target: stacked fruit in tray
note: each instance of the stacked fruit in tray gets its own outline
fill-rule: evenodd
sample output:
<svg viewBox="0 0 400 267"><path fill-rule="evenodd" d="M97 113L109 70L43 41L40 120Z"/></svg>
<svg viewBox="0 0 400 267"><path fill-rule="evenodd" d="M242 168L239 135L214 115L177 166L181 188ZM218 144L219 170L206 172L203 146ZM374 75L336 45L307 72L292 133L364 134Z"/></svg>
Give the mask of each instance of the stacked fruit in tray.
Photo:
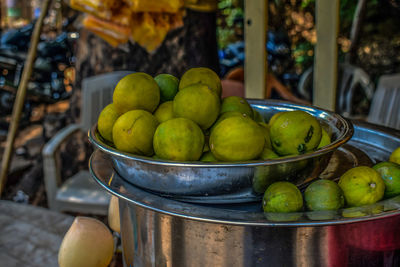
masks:
<svg viewBox="0 0 400 267"><path fill-rule="evenodd" d="M142 156L152 157L156 159L178 161L229 162L239 163L244 161L267 160L298 155L315 151L331 143L330 131L322 127L317 119L308 113L300 110L276 113L268 122L242 97L232 96L221 99L221 83L217 74L206 68L191 68L179 79L169 74L161 74L153 78L145 73L136 73L125 76L115 87L112 103L105 107L98 119L98 130L103 138L118 150ZM318 180L309 185L304 192L304 206L303 195L295 185L288 182L276 182L269 186L265 192L263 200L263 211L280 213L301 211L305 209L313 211L324 210L336 210L345 206L352 207L375 203L384 197L390 197L400 194L400 166L392 162L383 162L371 168L363 166L351 169L341 177L338 183L328 180Z"/></svg>

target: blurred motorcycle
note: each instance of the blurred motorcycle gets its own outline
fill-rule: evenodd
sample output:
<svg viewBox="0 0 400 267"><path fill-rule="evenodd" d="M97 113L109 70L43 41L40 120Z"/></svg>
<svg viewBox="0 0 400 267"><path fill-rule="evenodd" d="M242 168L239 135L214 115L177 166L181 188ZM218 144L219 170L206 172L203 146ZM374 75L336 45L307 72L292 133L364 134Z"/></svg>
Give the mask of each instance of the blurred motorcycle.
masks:
<svg viewBox="0 0 400 267"><path fill-rule="evenodd" d="M37 48L37 56L33 68L32 74L27 86L27 96L22 118L22 124L31 117L32 108L35 104L39 104L43 103L48 104L57 102L68 98L70 94L66 87L65 78L65 72L73 68L75 59L73 53L73 47L78 35L77 33L62 32L56 38L47 40L43 38L40 41ZM21 78L24 65L26 59L30 41L34 26L34 22L21 28L10 30L2 34L0 41L0 114L2 118L6 115L11 114L15 97ZM3 121L0 125L8 124Z"/></svg>

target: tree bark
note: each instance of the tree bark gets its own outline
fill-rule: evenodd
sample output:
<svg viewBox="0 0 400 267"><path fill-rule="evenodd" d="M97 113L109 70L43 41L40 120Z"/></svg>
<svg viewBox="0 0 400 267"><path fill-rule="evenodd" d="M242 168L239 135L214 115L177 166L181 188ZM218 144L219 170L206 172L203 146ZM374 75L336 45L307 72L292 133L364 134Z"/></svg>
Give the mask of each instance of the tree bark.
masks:
<svg viewBox="0 0 400 267"><path fill-rule="evenodd" d="M114 48L100 38L84 29L81 31L79 40L77 46L76 59L76 82L75 91L71 99L70 117L74 122L78 119L80 111L80 85L83 79L87 77L117 70L128 70L145 72L153 76L162 73L168 73L173 75L179 77L188 69L192 67L208 67L219 73L219 64L217 51L216 30L216 13L210 13L196 12L188 9L184 21L184 26L169 32L161 46L153 53L149 53L143 48L136 44L129 43L119 48Z"/></svg>

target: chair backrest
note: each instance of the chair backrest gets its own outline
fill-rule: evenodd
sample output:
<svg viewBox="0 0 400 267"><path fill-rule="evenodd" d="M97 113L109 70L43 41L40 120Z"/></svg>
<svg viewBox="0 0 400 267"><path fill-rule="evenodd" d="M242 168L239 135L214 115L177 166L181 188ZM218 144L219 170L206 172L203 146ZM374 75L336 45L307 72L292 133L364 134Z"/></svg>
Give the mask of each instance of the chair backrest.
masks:
<svg viewBox="0 0 400 267"><path fill-rule="evenodd" d="M353 110L355 96L356 92L358 85L362 89L362 93L368 102L369 104L372 99L374 92L374 85L370 79L369 75L362 69L358 67L348 64L339 64L339 76L338 87L337 110L343 115L349 117L353 115Z"/></svg>
<svg viewBox="0 0 400 267"><path fill-rule="evenodd" d="M371 101L374 93L374 85L369 76L363 69L346 63L342 63L338 65L337 101L336 108L337 112L345 116L353 116L353 109L356 94L358 94L357 89L360 88L364 96L369 103ZM307 69L300 78L298 86L298 91L304 99L311 101L312 100L313 76L313 67Z"/></svg>
<svg viewBox="0 0 400 267"><path fill-rule="evenodd" d="M116 71L108 73L86 78L82 82L81 125L83 131L88 131L93 124L97 122L98 117L102 109L109 104L112 103L112 99L113 91L117 83L125 76L129 74L133 73L133 71Z"/></svg>
<svg viewBox="0 0 400 267"><path fill-rule="evenodd" d="M367 121L373 123L397 129L400 129L400 73L396 74L388 75L382 75L379 80L377 88L373 98Z"/></svg>

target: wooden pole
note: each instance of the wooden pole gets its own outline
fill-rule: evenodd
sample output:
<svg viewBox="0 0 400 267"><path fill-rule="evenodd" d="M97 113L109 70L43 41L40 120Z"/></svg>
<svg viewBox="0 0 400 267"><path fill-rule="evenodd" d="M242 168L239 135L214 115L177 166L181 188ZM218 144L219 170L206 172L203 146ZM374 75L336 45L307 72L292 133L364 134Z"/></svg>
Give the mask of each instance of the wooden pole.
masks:
<svg viewBox="0 0 400 267"><path fill-rule="evenodd" d="M245 98L257 98L264 99L265 94L267 71L267 61L266 42L268 14L267 10L268 4L268 0L245 0L245 61L244 65L245 77Z"/></svg>
<svg viewBox="0 0 400 267"><path fill-rule="evenodd" d="M27 87L32 71L34 62L36 57L36 53L37 47L39 41L44 19L48 11L51 0L45 0L42 5L41 13L35 25L33 33L31 39L28 54L23 71L21 80L18 89L15 102L13 107L12 118L6 142L6 145L2 160L1 168L0 183L0 197L2 194L7 180L7 176L11 158L13 151L13 147L22 111L25 99Z"/></svg>
<svg viewBox="0 0 400 267"><path fill-rule="evenodd" d="M316 0L316 23L317 43L315 48L314 69L314 94L313 105L333 111L335 110L336 102L337 72L337 57L338 51L337 44L337 40L339 25L339 0L333 0L329 1L323 0Z"/></svg>

